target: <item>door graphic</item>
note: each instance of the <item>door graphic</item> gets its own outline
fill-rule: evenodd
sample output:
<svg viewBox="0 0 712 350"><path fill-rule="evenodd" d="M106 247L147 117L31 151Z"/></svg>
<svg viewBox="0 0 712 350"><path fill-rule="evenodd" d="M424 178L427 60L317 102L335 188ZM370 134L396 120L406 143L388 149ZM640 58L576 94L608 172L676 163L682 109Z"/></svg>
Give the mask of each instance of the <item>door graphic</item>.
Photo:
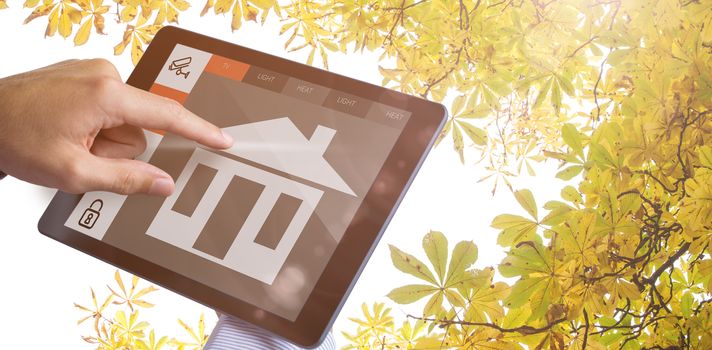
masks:
<svg viewBox="0 0 712 350"><path fill-rule="evenodd" d="M176 191L166 199L147 230L148 235L268 284L273 283L326 189L330 189L352 196L357 196L323 156L337 131L320 125L308 140L290 119L285 117L224 128L223 130L234 138L236 144L224 151L249 162L241 162L201 148L196 148L176 181ZM322 189L252 166L250 162L317 184Z"/></svg>

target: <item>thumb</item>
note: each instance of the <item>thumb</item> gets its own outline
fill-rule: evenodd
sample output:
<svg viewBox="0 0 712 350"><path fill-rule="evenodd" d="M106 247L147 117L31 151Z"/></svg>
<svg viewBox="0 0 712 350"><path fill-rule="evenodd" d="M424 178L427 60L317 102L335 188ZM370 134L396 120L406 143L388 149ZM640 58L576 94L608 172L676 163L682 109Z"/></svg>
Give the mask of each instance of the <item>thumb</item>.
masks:
<svg viewBox="0 0 712 350"><path fill-rule="evenodd" d="M166 173L162 170L150 164L141 161L126 159L113 159L98 157L91 155L85 161L88 171L83 177L84 187L89 191L107 191L126 195L140 193L152 195L167 196L173 192L175 185L173 179Z"/></svg>

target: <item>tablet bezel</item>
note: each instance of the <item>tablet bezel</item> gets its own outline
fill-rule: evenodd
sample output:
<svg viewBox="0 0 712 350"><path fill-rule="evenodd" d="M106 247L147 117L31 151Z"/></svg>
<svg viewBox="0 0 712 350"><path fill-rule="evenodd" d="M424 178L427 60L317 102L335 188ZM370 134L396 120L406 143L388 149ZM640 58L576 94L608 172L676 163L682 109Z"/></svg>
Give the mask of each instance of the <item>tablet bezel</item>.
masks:
<svg viewBox="0 0 712 350"><path fill-rule="evenodd" d="M174 27L169 26L160 30L126 83L144 90L149 90L176 44L180 44L297 78L411 112L411 116L374 182L387 178L393 189L385 194L377 194L370 188L355 216L369 218L348 227L297 319L293 322L264 310L101 241L66 227L64 223L82 196L58 192L38 223L39 231L47 236L207 306L250 322L302 347L315 347L324 339L405 193L447 119L447 111L442 105L302 64Z"/></svg>

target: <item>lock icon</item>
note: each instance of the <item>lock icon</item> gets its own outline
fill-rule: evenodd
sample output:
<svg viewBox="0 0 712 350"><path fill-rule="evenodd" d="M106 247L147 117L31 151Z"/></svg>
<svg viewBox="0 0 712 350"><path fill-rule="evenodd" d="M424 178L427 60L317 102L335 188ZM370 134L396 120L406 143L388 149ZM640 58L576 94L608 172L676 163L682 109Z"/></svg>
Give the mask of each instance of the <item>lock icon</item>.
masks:
<svg viewBox="0 0 712 350"><path fill-rule="evenodd" d="M103 207L103 200L98 199L93 201L89 208L87 208L81 217L79 221L79 225L88 229L94 228L93 227L100 216L100 212ZM94 208L97 207L97 209Z"/></svg>

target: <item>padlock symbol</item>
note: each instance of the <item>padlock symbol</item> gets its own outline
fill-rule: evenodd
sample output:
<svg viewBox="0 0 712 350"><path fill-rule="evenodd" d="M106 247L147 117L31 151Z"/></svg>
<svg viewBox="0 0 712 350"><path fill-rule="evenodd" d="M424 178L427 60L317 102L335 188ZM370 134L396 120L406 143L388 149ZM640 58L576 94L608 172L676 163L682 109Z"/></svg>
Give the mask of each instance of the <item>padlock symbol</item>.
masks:
<svg viewBox="0 0 712 350"><path fill-rule="evenodd" d="M103 200L98 199L93 201L89 208L87 208L81 217L79 221L79 225L88 229L94 228L93 227L100 216L100 212L103 207ZM94 208L97 207L97 209Z"/></svg>

